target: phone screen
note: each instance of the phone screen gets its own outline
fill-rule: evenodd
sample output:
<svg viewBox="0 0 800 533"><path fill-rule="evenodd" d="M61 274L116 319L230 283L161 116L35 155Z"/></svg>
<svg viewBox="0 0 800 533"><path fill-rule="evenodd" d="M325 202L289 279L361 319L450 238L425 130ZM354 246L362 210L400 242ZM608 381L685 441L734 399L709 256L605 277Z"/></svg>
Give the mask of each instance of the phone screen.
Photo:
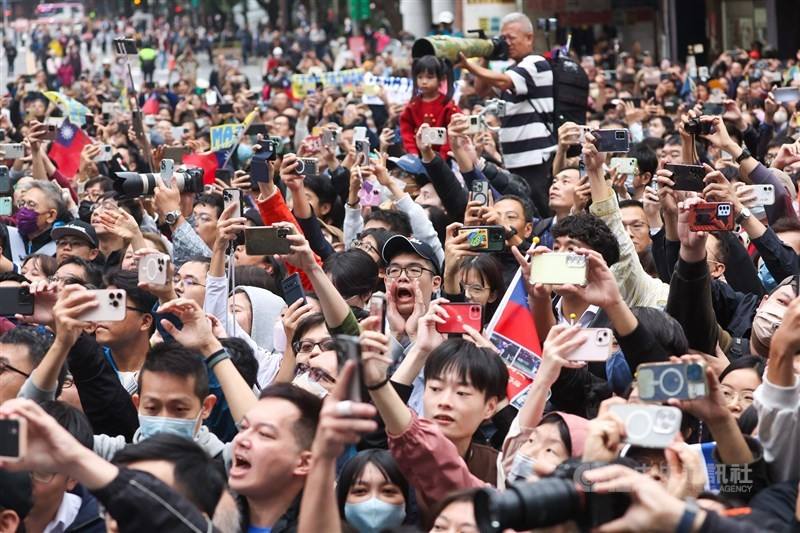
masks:
<svg viewBox="0 0 800 533"><path fill-rule="evenodd" d="M21 439L21 425L19 420L11 419L4 419L0 421L0 457L13 458L19 458L22 452Z"/></svg>

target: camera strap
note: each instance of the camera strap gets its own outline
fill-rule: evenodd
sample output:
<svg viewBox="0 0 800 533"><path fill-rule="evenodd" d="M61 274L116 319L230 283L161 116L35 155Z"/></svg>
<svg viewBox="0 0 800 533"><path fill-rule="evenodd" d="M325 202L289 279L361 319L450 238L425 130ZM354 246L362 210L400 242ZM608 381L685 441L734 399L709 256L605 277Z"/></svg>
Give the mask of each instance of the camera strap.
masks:
<svg viewBox="0 0 800 533"><path fill-rule="evenodd" d="M235 269L235 241L230 241L226 252L227 258L226 281L229 287L231 287L230 291L226 291L226 294L234 295L236 290ZM235 305L230 306L231 312L225 313L226 321L225 328L228 335L231 336L235 336L235 329L238 325L235 314ZM231 315L233 318L233 323L231 328Z"/></svg>

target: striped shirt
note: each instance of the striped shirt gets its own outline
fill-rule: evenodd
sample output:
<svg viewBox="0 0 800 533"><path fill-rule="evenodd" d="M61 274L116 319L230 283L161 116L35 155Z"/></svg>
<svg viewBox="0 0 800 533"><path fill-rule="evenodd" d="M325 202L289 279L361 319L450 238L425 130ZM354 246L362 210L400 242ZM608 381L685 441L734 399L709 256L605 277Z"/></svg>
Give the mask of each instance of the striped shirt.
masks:
<svg viewBox="0 0 800 533"><path fill-rule="evenodd" d="M554 100L553 95L553 73L547 59L538 55L528 55L522 61L508 69L505 73L511 78L513 85L512 89L502 92L500 96L506 103L506 114L501 120L500 139L505 167L511 169L540 164L557 148L554 136L551 132L553 125Z"/></svg>

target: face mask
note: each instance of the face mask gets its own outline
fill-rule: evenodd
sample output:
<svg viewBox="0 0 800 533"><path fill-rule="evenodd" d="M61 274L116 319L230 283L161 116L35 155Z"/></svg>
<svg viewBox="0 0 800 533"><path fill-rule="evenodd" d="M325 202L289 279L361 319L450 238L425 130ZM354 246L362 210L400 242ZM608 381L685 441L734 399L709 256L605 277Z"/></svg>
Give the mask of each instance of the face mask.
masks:
<svg viewBox="0 0 800 533"><path fill-rule="evenodd" d="M140 430L141 438L145 439L153 436L159 433L168 433L180 436L190 440L194 440L195 428L198 420L202 414L202 410L195 419L183 419L155 416L138 415L140 426Z"/></svg>
<svg viewBox="0 0 800 533"><path fill-rule="evenodd" d="M535 459L518 452L514 457L510 470L507 477L507 481L510 483L527 480L534 472Z"/></svg>
<svg viewBox="0 0 800 533"><path fill-rule="evenodd" d="M777 124L781 124L785 123L788 119L788 116L786 111L782 108L779 108L774 114L773 119Z"/></svg>
<svg viewBox="0 0 800 533"><path fill-rule="evenodd" d="M22 236L27 237L37 231L38 227L38 218L39 214L35 211L27 207L22 207L17 213L16 219L17 221L17 228Z"/></svg>
<svg viewBox="0 0 800 533"><path fill-rule="evenodd" d="M317 382L311 379L307 371L298 375L293 379L292 384L309 392L320 398L327 397L328 391Z"/></svg>
<svg viewBox="0 0 800 533"><path fill-rule="evenodd" d="M785 306L776 302L767 301L758 309L753 320L752 329L752 335L756 336L757 341L767 347L770 346L771 339L776 329L780 326L786 310Z"/></svg>
<svg viewBox="0 0 800 533"><path fill-rule="evenodd" d="M274 326L273 331L273 347L275 351L280 352L285 352L287 344L287 340L282 321L277 321Z"/></svg>
<svg viewBox="0 0 800 533"><path fill-rule="evenodd" d="M237 157L242 164L247 161L253 156L253 151L252 147L245 145L240 144L237 149Z"/></svg>
<svg viewBox="0 0 800 533"><path fill-rule="evenodd" d="M91 216L94 209L94 203L88 200L82 200L79 205L78 210L79 219L87 223L91 223Z"/></svg>
<svg viewBox="0 0 800 533"><path fill-rule="evenodd" d="M344 509L347 522L361 533L377 533L385 528L391 528L401 525L406 515L404 505L392 504L383 501L378 498L374 497L366 501L354 504L346 503Z"/></svg>

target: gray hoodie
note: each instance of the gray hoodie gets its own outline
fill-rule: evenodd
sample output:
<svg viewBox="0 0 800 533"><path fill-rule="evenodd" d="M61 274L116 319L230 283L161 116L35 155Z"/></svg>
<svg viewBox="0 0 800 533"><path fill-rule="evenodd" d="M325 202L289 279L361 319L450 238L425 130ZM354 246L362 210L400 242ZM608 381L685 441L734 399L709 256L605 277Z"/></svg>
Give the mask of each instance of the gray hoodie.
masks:
<svg viewBox="0 0 800 533"><path fill-rule="evenodd" d="M286 306L284 300L271 292L265 289L249 286L238 286L235 290L246 294L251 304L252 310L252 322L250 336L257 345L268 351L274 350L273 333L275 322L280 320L281 312Z"/></svg>

